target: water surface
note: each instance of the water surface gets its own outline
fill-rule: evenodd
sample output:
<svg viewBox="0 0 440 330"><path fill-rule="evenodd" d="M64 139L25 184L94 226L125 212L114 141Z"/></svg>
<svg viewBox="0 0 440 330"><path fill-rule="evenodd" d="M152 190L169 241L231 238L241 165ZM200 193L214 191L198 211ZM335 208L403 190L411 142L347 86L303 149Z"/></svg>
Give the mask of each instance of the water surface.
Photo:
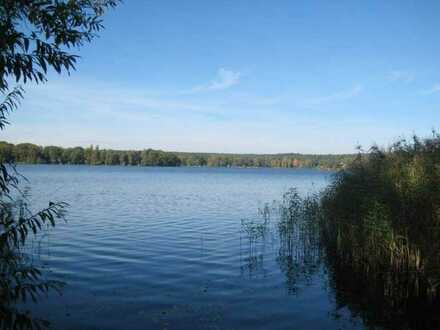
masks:
<svg viewBox="0 0 440 330"><path fill-rule="evenodd" d="M47 255L44 259L51 272L50 276L67 283L61 297L53 295L32 307L34 314L49 320L55 329L321 329L362 328L362 323L336 302L329 287L325 267L321 265L308 272L291 257L282 253L274 237L255 248L251 247L241 225L242 219L260 219L258 210L278 199L290 188L295 186L301 194L309 194L320 190L328 184L332 172L314 170L266 169L105 167L39 165L20 167L20 171L30 180L32 207L44 207L49 200L69 202L68 223L59 225L44 239L43 250Z"/></svg>

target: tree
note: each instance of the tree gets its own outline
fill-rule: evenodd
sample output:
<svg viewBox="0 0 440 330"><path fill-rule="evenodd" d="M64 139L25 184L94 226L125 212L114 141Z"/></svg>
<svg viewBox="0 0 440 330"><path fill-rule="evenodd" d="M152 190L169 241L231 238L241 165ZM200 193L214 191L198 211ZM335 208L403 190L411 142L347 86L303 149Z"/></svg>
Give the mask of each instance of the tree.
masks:
<svg viewBox="0 0 440 330"><path fill-rule="evenodd" d="M141 159L141 153L138 151L130 151L128 156L129 164L132 165L140 165Z"/></svg>
<svg viewBox="0 0 440 330"><path fill-rule="evenodd" d="M80 147L70 148L69 163L72 164L84 164L85 157L84 156L84 149Z"/></svg>
<svg viewBox="0 0 440 330"><path fill-rule="evenodd" d="M140 156L140 165L145 166L152 166L153 164L153 160L151 154L151 149L147 149L149 150L145 150L141 151Z"/></svg>
<svg viewBox="0 0 440 330"><path fill-rule="evenodd" d="M123 166L125 166L129 165L129 152L127 151L123 152L119 155L119 164Z"/></svg>
<svg viewBox="0 0 440 330"><path fill-rule="evenodd" d="M59 73L65 70L69 71L75 69L75 64L78 56L65 51L74 47L82 46L85 42L90 42L103 27L101 17L105 9L117 6L118 0L32 0L2 0L0 7L0 33L2 37L0 43L0 90L5 92L8 88L8 78L13 78L17 82L21 81L25 83L28 81L45 82L48 69L52 68Z"/></svg>
<svg viewBox="0 0 440 330"><path fill-rule="evenodd" d="M16 110L23 95L23 90L19 85L11 89L9 85L12 82L25 84L30 81L45 83L49 68L59 73L73 71L78 56L68 52L73 48L91 41L102 27L101 17L105 10L116 6L118 0L0 0L0 91L5 99L0 104L0 129L3 130L8 123L7 118L11 111ZM49 203L48 207L36 213L31 213L24 201L25 197L17 190L18 178L12 163L13 159L2 157L0 165L0 322L1 328L38 328L46 323L32 320L29 316L16 308L15 304L28 297L35 300L38 293L46 292L51 288L58 288L57 283L45 281L39 269L28 263L20 251L30 233L38 233L44 224L54 226L56 218L62 217L66 203Z"/></svg>
<svg viewBox="0 0 440 330"><path fill-rule="evenodd" d="M96 148L94 149L92 149L91 156L90 164L93 165L99 165L103 163L103 157L101 157L101 152L98 145L94 147Z"/></svg>
<svg viewBox="0 0 440 330"><path fill-rule="evenodd" d="M44 159L47 163L54 164L61 164L62 162L63 149L61 147L53 146L48 146L43 148L43 155Z"/></svg>
<svg viewBox="0 0 440 330"><path fill-rule="evenodd" d="M89 165L91 165L91 159L93 151L93 145L90 145L90 147L85 149L84 152L85 163Z"/></svg>
<svg viewBox="0 0 440 330"><path fill-rule="evenodd" d="M14 161L14 157L13 153L14 145L6 142L0 142L0 162L3 163L9 163Z"/></svg>
<svg viewBox="0 0 440 330"><path fill-rule="evenodd" d="M119 154L116 152L112 150L105 150L105 160L104 164L107 165L115 165L119 164Z"/></svg>
<svg viewBox="0 0 440 330"><path fill-rule="evenodd" d="M14 156L15 161L21 163L37 164L42 162L43 159L42 148L34 144L28 143L26 143L16 144L13 150Z"/></svg>

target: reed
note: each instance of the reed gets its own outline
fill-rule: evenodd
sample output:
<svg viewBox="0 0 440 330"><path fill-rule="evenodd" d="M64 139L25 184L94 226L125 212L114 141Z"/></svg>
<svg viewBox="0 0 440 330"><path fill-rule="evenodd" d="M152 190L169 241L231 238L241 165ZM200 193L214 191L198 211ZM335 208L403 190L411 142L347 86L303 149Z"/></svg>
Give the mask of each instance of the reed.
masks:
<svg viewBox="0 0 440 330"><path fill-rule="evenodd" d="M277 208L267 208L262 214L264 220L243 222L243 227L252 245L268 236L268 231L275 231L279 245L277 259L280 269L286 276L286 285L290 293L296 292L298 281L316 273L324 262L328 271L329 285L333 290L338 308L344 306L349 308L355 316L360 316L367 327L393 329L427 329L440 328L440 226L440 136L434 132L432 137L423 140L416 137L409 141L401 140L384 150L374 146L367 152L360 151L353 163L344 170L337 173L328 188L318 194L303 197L294 189L288 190Z"/></svg>
<svg viewBox="0 0 440 330"><path fill-rule="evenodd" d="M374 146L368 153L360 153L353 163L345 170L338 173L333 182L321 195L319 200L320 218L320 236L333 282L339 291L363 293L360 301L382 307L371 314L372 307L365 308L370 312L365 319L382 319L381 325L390 328L432 328L433 325L440 326L440 319L435 312L426 313L440 307L440 136L434 132L432 137L423 140L416 137L409 141L401 140L384 150ZM409 317L402 317L406 314L412 315L412 324Z"/></svg>

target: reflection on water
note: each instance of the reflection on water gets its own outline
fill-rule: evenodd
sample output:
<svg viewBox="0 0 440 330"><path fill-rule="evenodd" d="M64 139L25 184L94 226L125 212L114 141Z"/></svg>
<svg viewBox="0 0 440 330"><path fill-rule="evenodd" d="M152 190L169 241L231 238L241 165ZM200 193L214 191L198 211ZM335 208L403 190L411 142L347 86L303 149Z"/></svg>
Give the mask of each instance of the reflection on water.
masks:
<svg viewBox="0 0 440 330"><path fill-rule="evenodd" d="M346 307L350 310L352 314L361 318L366 326L390 329L440 329L440 301L438 297L434 298L419 295L413 291L413 286L422 279L411 278L411 279L402 274L385 274L380 278L374 278L365 274L360 274L354 270L347 267L339 265L333 260L331 260L332 264L329 271L330 277L330 283L335 299L338 308Z"/></svg>
<svg viewBox="0 0 440 330"><path fill-rule="evenodd" d="M383 273L361 267L362 263L347 262L332 250L320 236L320 222L326 219L320 216L319 196L303 197L294 189L290 189L277 207L265 207L261 221L242 221L243 231L247 235L249 256L246 268L250 273L264 269L264 251L259 251L259 247L265 247L267 242L275 247L278 266L285 277L285 285L288 294L298 294L298 286L313 283L314 276L324 271L327 276L327 283L335 300L335 310L331 315L337 320L341 315L340 310L348 309L351 314L351 326L358 327L361 319L364 327L375 329L440 329L440 298L437 292L428 290L433 285L424 274L410 271ZM273 233L270 237L277 236L279 240L266 242L269 233ZM272 216L272 222L267 221L269 212ZM362 245L354 249L364 249Z"/></svg>
<svg viewBox="0 0 440 330"><path fill-rule="evenodd" d="M34 316L23 306L29 301L36 304L41 296L48 294L51 290L59 293L64 283L47 278L44 267L39 258L41 254L41 243L50 227L54 226L56 221L64 217L65 203L50 203L48 207L35 213L30 211L27 201L27 192L13 191L3 188L0 194L0 329L40 329L48 326L48 321Z"/></svg>
<svg viewBox="0 0 440 330"><path fill-rule="evenodd" d="M267 232L264 226L256 229L248 228L255 242L250 245L240 220L259 222L264 218L264 206L266 202L279 199L290 187L295 186L302 195L323 187L327 184L331 173L310 170L169 168L142 168L67 166L23 166L20 170L29 178L32 189L32 205L38 208L50 199L68 201L70 205L67 224L60 224L49 236L49 255L41 257L52 271L51 277L67 282L61 297L51 295L37 304L28 306L35 316L48 319L54 329L251 329L284 329L288 328L337 329L345 323L343 319L335 320L330 314L335 304L322 284L326 275L318 272L309 283L297 282L295 288L300 294L292 295L287 293L285 277L278 266L289 259L278 258L278 235L276 231ZM275 222L271 214L267 221L271 227ZM256 214L259 208L263 214Z"/></svg>
<svg viewBox="0 0 440 330"><path fill-rule="evenodd" d="M296 189L291 189L283 195L283 199L270 205L266 204L259 212L260 220L242 220L242 232L248 243L243 246L247 252L241 252L248 256L241 267L248 273L249 277L264 270L264 257L269 249L273 254L273 258L285 278L285 286L287 294L296 294L299 287L312 283L313 277L323 272L318 228L313 225L307 206Z"/></svg>

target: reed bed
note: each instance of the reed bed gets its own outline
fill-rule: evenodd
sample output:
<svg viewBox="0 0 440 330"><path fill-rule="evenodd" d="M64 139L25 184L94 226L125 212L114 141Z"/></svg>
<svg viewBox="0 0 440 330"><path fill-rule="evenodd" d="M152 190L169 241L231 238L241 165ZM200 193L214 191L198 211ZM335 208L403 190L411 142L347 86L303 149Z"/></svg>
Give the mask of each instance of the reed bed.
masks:
<svg viewBox="0 0 440 330"><path fill-rule="evenodd" d="M357 302L364 306L364 318L370 321L375 320L387 328L412 329L425 329L440 328L440 319L438 312L440 305L440 136L434 132L432 137L422 140L416 137L409 141L401 140L384 150L374 146L368 153L360 153L351 166L337 174L332 184L321 194L319 202L320 218L320 235L332 279L337 291L354 292L359 296ZM381 306L380 310L365 304Z"/></svg>
<svg viewBox="0 0 440 330"><path fill-rule="evenodd" d="M368 328L403 329L440 329L440 136L434 132L432 137L424 139L400 140L386 149L374 147L367 152L360 151L353 163L345 169L337 173L328 188L316 195L301 197L295 189L288 191L277 208L269 208L262 222L248 222L244 227L252 244L267 236L268 227L273 228L279 238L278 261L280 268L286 275L286 286L294 289L298 278L314 274L324 262L328 271L329 285L333 290L337 308L347 307L355 317L360 317ZM267 221L272 213L277 213L276 221Z"/></svg>

